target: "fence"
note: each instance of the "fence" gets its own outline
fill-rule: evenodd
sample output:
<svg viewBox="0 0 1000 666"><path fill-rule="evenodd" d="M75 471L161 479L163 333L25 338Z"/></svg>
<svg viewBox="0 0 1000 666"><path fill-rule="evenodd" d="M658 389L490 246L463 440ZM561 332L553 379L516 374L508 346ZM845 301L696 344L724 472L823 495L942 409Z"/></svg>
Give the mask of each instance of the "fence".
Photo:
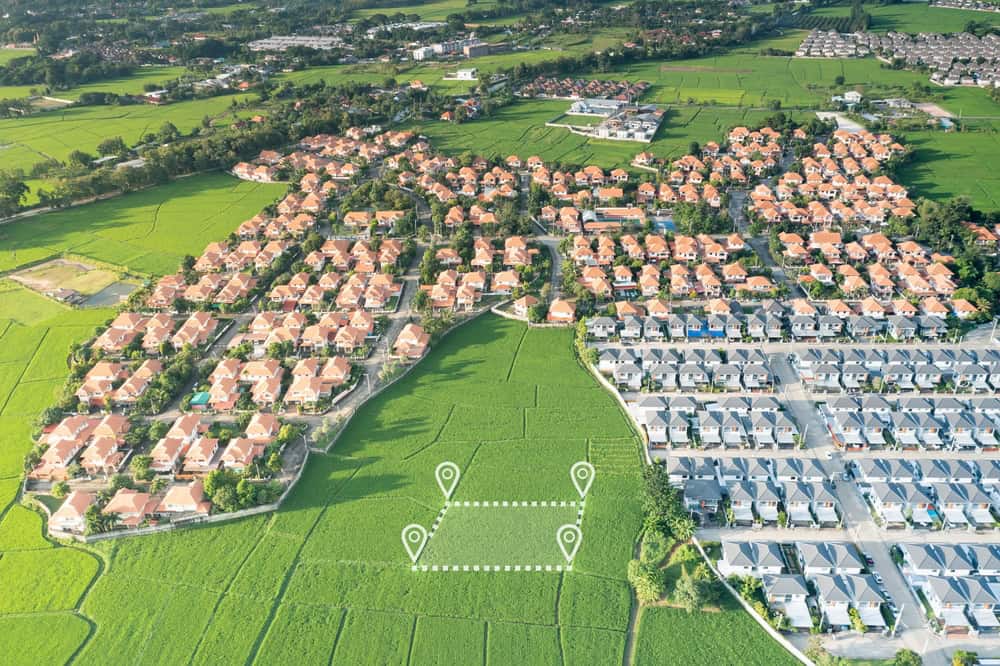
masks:
<svg viewBox="0 0 1000 666"><path fill-rule="evenodd" d="M324 447L309 447L314 451L327 453L339 439L359 409L365 404L393 385L407 375L426 357L426 353L423 357L408 365L397 375L384 384L377 387L364 398L360 404L348 411L339 428ZM457 322L440 334L443 337L458 327L476 319L484 313L493 310L484 308L468 317Z"/></svg>
<svg viewBox="0 0 1000 666"><path fill-rule="evenodd" d="M185 517L165 524L132 529L118 530L100 534L84 535L66 532L49 528L49 535L54 538L70 539L83 543L91 543L124 537L139 536L167 532L192 525L210 524L221 523L271 512L277 511L299 481L308 462L310 450L306 445L303 459L296 472L280 496L275 502L233 512Z"/></svg>

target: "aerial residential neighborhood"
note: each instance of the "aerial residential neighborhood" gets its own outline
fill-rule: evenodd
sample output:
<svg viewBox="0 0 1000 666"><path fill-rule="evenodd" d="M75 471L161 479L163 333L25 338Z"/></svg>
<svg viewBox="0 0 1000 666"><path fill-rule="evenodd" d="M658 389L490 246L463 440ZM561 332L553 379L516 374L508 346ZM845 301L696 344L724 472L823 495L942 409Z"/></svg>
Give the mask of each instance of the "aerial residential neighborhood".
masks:
<svg viewBox="0 0 1000 666"><path fill-rule="evenodd" d="M1000 663L1000 10L993 0L867 0L581 2L209 0L0 0L0 654L2 665L99 663L282 664L475 664L957 666Z"/></svg>

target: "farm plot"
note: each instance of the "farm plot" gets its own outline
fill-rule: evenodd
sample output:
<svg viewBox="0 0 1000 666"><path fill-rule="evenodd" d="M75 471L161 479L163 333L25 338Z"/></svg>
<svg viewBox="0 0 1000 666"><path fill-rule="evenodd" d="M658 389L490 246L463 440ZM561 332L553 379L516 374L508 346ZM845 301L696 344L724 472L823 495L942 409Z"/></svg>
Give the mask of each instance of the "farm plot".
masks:
<svg viewBox="0 0 1000 666"><path fill-rule="evenodd" d="M415 370L361 409L330 453L312 456L302 479L280 512L229 523L95 545L106 566L80 607L96 627L75 658L82 664L106 663L109 656L128 656L136 663L238 664L330 661L335 664L434 663L522 663L615 663L622 658L631 600L624 574L640 526L638 442L611 397L594 395L594 384L572 357L572 331L533 330L500 317L485 316L449 334ZM436 462L454 460L464 472L455 501L480 492L526 499L573 499L567 464L589 457L598 469L583 517L584 536L572 572L497 572L480 576L415 573L400 541L400 529L411 521L431 525L443 502L432 476ZM92 555L64 547L10 552L0 559L1 612L74 607L98 566ZM476 519L478 508L462 506L446 516L436 540L463 557L484 558L479 540L502 537L526 522ZM557 523L574 522L579 513L572 507L524 508L552 515L526 521L534 537L504 540L503 548L524 548L525 553L504 552L505 557L553 557L553 565L564 560L552 532ZM571 422L576 394L587 404L586 436L553 438L548 430L520 430L526 412L543 410L561 423ZM447 424L465 407L481 406L500 401L502 419L484 424L463 416L452 422L467 432L468 439L440 438ZM58 627L61 615L32 629L38 635ZM39 581L20 572L24 569L50 572L51 580ZM17 567L19 557L38 558L31 567ZM37 594L39 588L59 591L55 598ZM675 629L659 626L659 641ZM532 641L523 660L521 639ZM536 397L556 395L540 406ZM4 573L11 557L16 570ZM718 647L719 663L729 656ZM34 529L28 520L18 531Z"/></svg>
<svg viewBox="0 0 1000 666"><path fill-rule="evenodd" d="M537 154L545 160L580 165L594 163L607 167L627 167L638 152L648 151L661 158L678 157L686 153L691 142L721 141L729 128L741 124L750 125L768 116L771 112L732 107L703 108L692 106L676 106L668 108L665 120L651 143L599 140L572 133L561 127L546 127L545 123L560 115L568 108L566 102L545 100L528 100L517 102L500 110L492 117L458 125L451 123L431 122L414 125L410 128L429 137L436 146L453 153L468 151L490 155L523 154L530 145L532 154ZM650 80L646 77L629 75L629 79Z"/></svg>
<svg viewBox="0 0 1000 666"><path fill-rule="evenodd" d="M0 120L0 153L4 158L4 170L21 169L27 172L36 163L51 159L64 162L72 151L78 149L93 154L101 140L120 135L128 145L138 144L146 133L156 133L164 122L171 121L183 134L200 125L205 116L213 117L228 113L231 101L242 97L220 96L160 106L140 104L129 106L98 106L72 107L24 117ZM19 91L19 96L24 96L28 91Z"/></svg>
<svg viewBox="0 0 1000 666"><path fill-rule="evenodd" d="M521 503L517 506L498 506L493 502L484 502L488 507L475 501L471 507L463 503L455 503L448 507L440 524L427 544L417 563L421 568L425 566L471 567L499 568L508 571L516 567L522 570L534 570L538 567L561 570L567 562L560 550L556 537L558 529L565 524L577 525L584 507L572 501L559 503L533 502L528 507Z"/></svg>
<svg viewBox="0 0 1000 666"><path fill-rule="evenodd" d="M63 259L57 259L11 273L11 279L32 289L43 293L60 289L72 290L85 295L95 294L116 281L118 277L113 271L88 265L80 262Z"/></svg>
<svg viewBox="0 0 1000 666"><path fill-rule="evenodd" d="M41 215L5 225L0 233L4 250L0 252L0 271L65 252L119 266L130 271L149 274L163 274L174 270L185 254L199 254L207 242L227 236L242 222L273 201L283 190L283 186L251 183L216 173L177 180L166 185L87 205Z"/></svg>
<svg viewBox="0 0 1000 666"><path fill-rule="evenodd" d="M990 126L979 131L946 133L935 131L907 132L906 142L913 150L912 158L899 172L900 181L912 187L912 194L940 200L958 196L966 196L975 207L988 211L1000 209L1000 135Z"/></svg>
<svg viewBox="0 0 1000 666"><path fill-rule="evenodd" d="M791 665L800 663L764 634L751 617L740 611L713 612L705 611L690 613L678 608L656 607L644 609L639 634L635 662L641 664L652 663L737 663L747 666L765 666Z"/></svg>
<svg viewBox="0 0 1000 666"><path fill-rule="evenodd" d="M908 2L890 5L866 4L862 7L873 17L869 32L899 32L914 33L929 32L940 33L963 32L967 24L973 21L1000 24L1000 14L942 7L931 7L927 2ZM804 16L827 17L849 17L851 12L850 4L818 8Z"/></svg>
<svg viewBox="0 0 1000 666"><path fill-rule="evenodd" d="M0 617L0 652L9 663L61 664L69 662L74 653L87 637L90 628L85 619L70 613L63 613L40 616L16 616Z"/></svg>

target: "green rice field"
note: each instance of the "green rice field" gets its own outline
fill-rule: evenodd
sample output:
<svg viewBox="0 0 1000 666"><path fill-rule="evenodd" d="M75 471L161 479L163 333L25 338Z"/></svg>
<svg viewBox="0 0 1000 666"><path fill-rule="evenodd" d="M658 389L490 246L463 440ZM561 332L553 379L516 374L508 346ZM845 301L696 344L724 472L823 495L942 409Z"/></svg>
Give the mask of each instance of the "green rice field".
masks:
<svg viewBox="0 0 1000 666"><path fill-rule="evenodd" d="M544 123L557 119L570 105L564 101L532 100L518 102L502 109L493 117L458 125L441 121L431 121L412 127L429 138L435 146L448 152L462 152L467 150L488 155L495 154L501 155L518 154L524 158L535 153L544 159L572 164L598 163L606 167L627 166L638 152L647 150L662 158L677 157L686 153L691 141L721 141L729 128L741 124L750 125L768 116L773 112L727 107L674 106L670 108L662 125L651 143L599 140L576 134L562 127L546 127Z"/></svg>
<svg viewBox="0 0 1000 666"><path fill-rule="evenodd" d="M402 13L407 15L416 14L424 21L444 21L449 14L461 13L471 8L464 0L440 0L420 4L360 9L355 10L352 14L354 18L359 19L381 14L391 16L397 13ZM488 9L497 5L496 0L478 0L473 8L479 10Z"/></svg>
<svg viewBox="0 0 1000 666"><path fill-rule="evenodd" d="M224 174L217 173L180 179L168 184L104 201L28 218L0 227L0 271L7 271L25 263L34 262L63 253L71 253L145 274L161 274L175 270L185 254L198 254L208 242L225 237L243 221L251 217L282 194L284 186L241 181Z"/></svg>
<svg viewBox="0 0 1000 666"><path fill-rule="evenodd" d="M221 96L158 106L140 104L129 106L101 106L70 108L46 112L25 117L0 120L0 159L5 170L20 168L27 172L34 164L51 159L64 161L72 151L78 149L93 153L100 142L109 137L120 136L129 144L137 144L145 133L156 133L164 122L171 121L182 133L200 125L204 116L214 117L227 114L233 97Z"/></svg>
<svg viewBox="0 0 1000 666"><path fill-rule="evenodd" d="M956 196L967 196L973 205L987 211L1000 209L1000 136L992 126L984 126L979 131L951 132L929 131L907 132L906 141L914 150L913 158L899 173L899 180L912 188L912 194L937 199L945 199Z"/></svg>
<svg viewBox="0 0 1000 666"><path fill-rule="evenodd" d="M873 32L887 32L891 31L911 33L930 32L943 33L962 32L969 21L1000 24L1000 13L996 13L941 7L931 7L925 2L905 2L887 5L867 4L863 8L873 17L869 30ZM850 17L850 4L844 4L835 6L817 8L809 16Z"/></svg>
<svg viewBox="0 0 1000 666"><path fill-rule="evenodd" d="M17 489L18 459L27 447L28 416L0 416L5 454L8 485L0 485L0 581L6 590L0 603L0 636L21 632L16 645L4 645L6 663L103 663L116 654L135 664L374 663L621 664L633 601L623 573L641 524L638 439L616 404L573 359L571 331L528 328L489 314L452 332L406 377L363 407L329 454L312 456L297 488L278 512L221 525L99 543L87 549L56 547L40 538L41 519L10 503ZM455 497L539 497L573 495L566 462L587 458L597 467L582 524L584 538L571 572L413 573L399 538L401 527L412 522L430 525L443 503L432 472L440 460L454 460L464 472ZM14 386L28 386L36 409L45 404L47 380L21 381L54 329L71 322L81 333L101 319L97 312L68 310L6 283L0 296L25 302L17 320L1 324L0 369L20 358ZM453 518L456 551L479 557L475 534L488 537L470 509L446 517L437 540ZM789 659L761 633L752 633L742 612L728 609L709 618L738 629L776 664ZM676 625L649 621L640 626L637 642L640 649L684 640ZM540 533L575 516L574 510L529 508L553 513L544 520L485 521L495 526ZM731 648L712 642L699 648L699 656L724 664ZM474 418L488 407L519 425L502 427ZM703 629L687 619L694 638Z"/></svg>
<svg viewBox="0 0 1000 666"><path fill-rule="evenodd" d="M557 530L563 525L576 523L578 509L573 506L540 506L516 507L470 506L449 506L441 523L418 560L417 565L482 566L492 567L517 566L531 567L542 566L553 567L567 564L556 539ZM565 483L568 499L576 496L567 476Z"/></svg>
<svg viewBox="0 0 1000 666"><path fill-rule="evenodd" d="M734 106L763 107L778 101L784 107L815 109L828 102L830 97L847 89L856 89L869 96L909 96L914 83L928 84L928 76L924 73L884 68L875 58L848 59L800 58L760 55L763 48L794 50L805 35L805 31L794 31L785 37L757 42L722 55L683 60L642 62L612 72L595 74L594 78L644 80L653 84L646 100L664 103L689 102ZM931 99L956 114L1000 117L1000 105L992 101L986 91L975 89L935 88ZM835 79L844 76L844 86L836 86Z"/></svg>

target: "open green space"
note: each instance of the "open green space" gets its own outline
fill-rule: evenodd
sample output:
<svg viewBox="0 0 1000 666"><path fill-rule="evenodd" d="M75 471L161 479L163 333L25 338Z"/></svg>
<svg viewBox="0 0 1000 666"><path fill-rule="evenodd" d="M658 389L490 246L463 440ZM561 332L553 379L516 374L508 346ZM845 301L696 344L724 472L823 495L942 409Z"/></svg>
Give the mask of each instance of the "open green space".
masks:
<svg viewBox="0 0 1000 666"><path fill-rule="evenodd" d="M112 92L120 95L131 94L142 94L147 84L159 86L180 77L187 71L185 67L171 66L149 66L137 68L131 75L84 84L68 90L54 90L48 92L48 96L59 99L76 101L84 92ZM32 94L44 94L46 86L42 84L15 86L0 86L0 99L14 99L26 97ZM20 50L20 55L13 55L7 60L31 53ZM4 63L2 56L0 56L0 66Z"/></svg>
<svg viewBox="0 0 1000 666"><path fill-rule="evenodd" d="M151 105L70 107L23 117L0 120L0 161L4 170L22 169L27 173L33 165L51 159L65 161L72 151L79 149L93 154L101 140L119 135L130 145L139 143L146 133L156 133L164 122L170 121L184 134L200 124L206 116L214 118L228 113L233 96L221 96L158 106Z"/></svg>
<svg viewBox="0 0 1000 666"><path fill-rule="evenodd" d="M956 196L967 196L972 204L984 210L1000 210L1000 135L991 127L979 131L955 132L927 131L906 132L906 142L914 151L912 159L899 173L900 181L913 188L912 194L937 199L945 199Z"/></svg>
<svg viewBox="0 0 1000 666"><path fill-rule="evenodd" d="M996 13L941 7L931 7L927 2L904 2L893 4L864 4L863 9L871 15L872 21L868 31L875 32L900 32L913 33L928 32L941 33L962 32L969 21L1000 24L1000 14ZM827 7L822 7L810 12L807 16L846 17L851 15L850 3Z"/></svg>
<svg viewBox="0 0 1000 666"><path fill-rule="evenodd" d="M414 130L429 137L435 146L448 152L471 151L487 155L495 154L502 155L517 154L523 158L537 154L546 160L577 164L597 163L605 167L627 166L638 152L648 151L662 158L678 157L688 152L689 142L722 141L729 128L738 125L750 125L759 122L774 112L730 107L675 106L668 109L664 122L651 143L600 140L573 133L562 127L546 127L545 123L559 118L560 123L576 116L559 117L570 106L566 101L528 100L517 102L500 110L492 117L463 124L432 121L413 126Z"/></svg>
<svg viewBox="0 0 1000 666"><path fill-rule="evenodd" d="M4 65L14 59L29 56L35 54L35 49L31 48L0 48L0 66Z"/></svg>
<svg viewBox="0 0 1000 666"><path fill-rule="evenodd" d="M138 68L129 76L85 84L65 91L55 91L51 96L63 99L76 100L85 92L111 92L119 94L140 94L144 92L147 85L154 85L159 86L183 76L187 71L186 67L174 66L150 66Z"/></svg>
<svg viewBox="0 0 1000 666"><path fill-rule="evenodd" d="M795 50L806 32L795 31L784 37L754 42L721 55L681 60L640 62L611 72L593 74L593 78L642 80L650 82L653 87L644 99L664 103L692 102L733 106L764 107L778 101L783 107L820 108L833 95L848 89L857 89L870 97L911 96L914 83L928 85L927 73L890 69L874 58L839 59L829 58L799 58L761 55L763 49ZM931 99L957 115L960 110L969 115L1000 116L1000 106L991 100L987 91L979 89L934 88ZM837 76L844 76L844 85L836 85Z"/></svg>
<svg viewBox="0 0 1000 666"><path fill-rule="evenodd" d="M168 184L108 200L24 219L0 227L0 271L67 252L123 267L133 272L161 274L175 270L185 254L198 254L208 242L226 237L242 222L276 199L284 190L284 186L253 183L239 180L220 172L179 179Z"/></svg>
<svg viewBox="0 0 1000 666"><path fill-rule="evenodd" d="M631 34L624 28L608 28L583 35L571 34L561 34L546 42L544 48L512 51L474 58L454 61L426 61L404 64L382 63L312 67L300 71L281 74L274 78L279 81L290 81L298 85L324 81L328 84L333 85L351 82L380 84L388 78L393 78L400 83L418 80L440 92L458 95L468 94L470 87L475 87L477 82L442 79L447 75L454 73L458 68L477 67L481 78L498 70L512 68L520 63L533 64L605 49L619 44Z"/></svg>
<svg viewBox="0 0 1000 666"><path fill-rule="evenodd" d="M362 408L329 454L312 456L301 480L280 512L220 525L94 544L93 551L105 564L96 582L97 558L82 549L59 547L12 551L0 557L0 582L6 592L0 606L0 628L19 628L23 646L35 645L51 634L61 634L40 652L17 648L5 653L10 664L36 663L41 653L50 661L102 665L115 654L135 663L327 663L344 664L393 663L587 664L621 662L632 600L623 574L641 523L638 439L611 397L601 392L573 358L571 330L534 329L489 314L454 331L411 373ZM461 495L506 491L517 496L542 498L572 493L566 461L588 457L598 469L583 518L584 539L571 573L414 574L398 534L411 521L430 525L443 502L432 473L440 460L453 460L462 467ZM506 428L498 439L490 425L456 421L466 439L441 439L440 432L460 414L499 406L508 419L530 424L526 436L508 438L524 426ZM1 323L0 349L17 346L16 359L36 356L39 332L50 325L39 311L28 322ZM21 548L42 547L31 534L41 529L41 523L19 509L10 521L0 521L0 536ZM786 657L760 633L751 633L740 610L712 615L737 630L774 663ZM639 646L683 641L682 624L649 622L640 629ZM728 641L710 640L697 649L710 663L727 663L732 655ZM533 436L531 422L541 414L570 425L568 441L541 429ZM79 604L80 613L94 626L89 634L58 611ZM60 309L49 320L94 321L95 313ZM462 518L457 513L446 516L440 535ZM691 642L701 639L702 626L692 626ZM41 297L19 290L26 302ZM580 416L579 404L586 404L591 415Z"/></svg>
<svg viewBox="0 0 1000 666"><path fill-rule="evenodd" d="M391 16L400 13L407 15L416 14L424 21L443 21L451 14L462 13L469 9L484 10L497 6L497 0L478 0L471 8L465 0L439 0L425 3L387 7L378 7L359 9L352 12L352 17L358 19L379 15Z"/></svg>
<svg viewBox="0 0 1000 666"><path fill-rule="evenodd" d="M573 506L531 506L505 507L452 505L447 511L437 530L429 541L417 563L421 565L476 566L564 566L566 562L556 539L557 530L564 525L577 523L577 508ZM573 498L576 494L566 474L566 497Z"/></svg>
<svg viewBox="0 0 1000 666"><path fill-rule="evenodd" d="M800 663L764 634L752 618L742 611L728 609L722 612L702 612L688 613L680 608L654 607L643 611L635 660L636 664L739 664L743 666L770 666ZM729 605L736 607L736 601L730 601Z"/></svg>

